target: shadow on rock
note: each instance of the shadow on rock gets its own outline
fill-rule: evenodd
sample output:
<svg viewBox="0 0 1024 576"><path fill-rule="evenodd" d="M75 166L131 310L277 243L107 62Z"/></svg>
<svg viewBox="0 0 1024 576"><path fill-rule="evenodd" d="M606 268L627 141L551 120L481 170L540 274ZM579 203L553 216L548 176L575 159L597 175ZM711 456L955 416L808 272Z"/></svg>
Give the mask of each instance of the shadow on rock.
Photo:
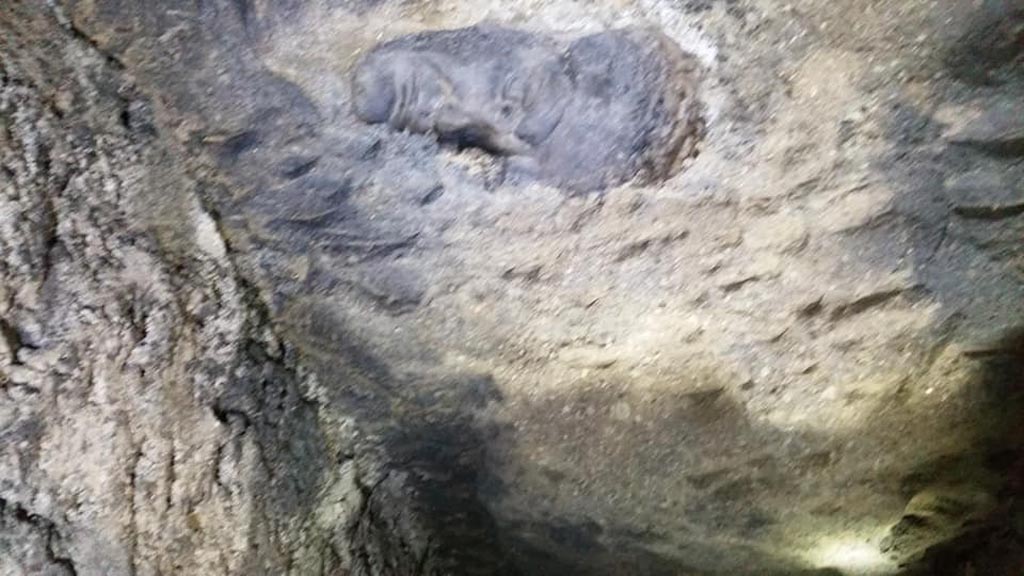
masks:
<svg viewBox="0 0 1024 576"><path fill-rule="evenodd" d="M937 576L962 576L970 574L1010 575L1024 572L1024 424L1021 408L1024 403L1024 329L1002 338L982 353L977 360L980 364L978 384L990 397L990 417L1000 423L998 440L988 452L980 454L988 468L999 476L1001 485L994 492L995 497L980 514L968 514L971 510L969 503L958 501L955 494L930 499L929 506L921 506L904 516L892 530L888 542L893 547L913 545L915 538L943 535L949 538L939 544L916 550L917 558L907 565L907 574ZM942 471L931 471L937 477L941 477Z"/></svg>
<svg viewBox="0 0 1024 576"><path fill-rule="evenodd" d="M941 48L953 80L933 82L934 99L958 110L962 118L981 113L959 126L942 124L933 111L914 107L908 98L896 97L888 121L890 151L876 166L894 182L894 206L901 218L888 230L877 230L867 253L888 261L908 244L917 282L941 308L933 329L939 345L931 360L952 349L971 379L949 403L963 407L950 424L950 432L965 435L964 451L931 460L901 480L908 507L881 545L884 551L905 564L908 573L933 575L1017 574L1024 570L1024 545L1020 501L1024 484L1024 276L1024 210L1015 207L1021 203L1019 183L1024 175L1024 114L1019 104L1024 90L1019 64L1024 36L1024 5L1014 1L993 0L974 4L970 15L948 31L952 41Z"/></svg>
<svg viewBox="0 0 1024 576"><path fill-rule="evenodd" d="M330 308L313 302L309 307L299 306L290 310L285 320L293 340L307 362L316 372L333 408L356 419L362 434L381 450L388 468L383 474L402 476L391 496L411 503L413 512L430 536L429 563L416 573L429 574L440 573L513 575L519 573L507 560L499 542L494 520L477 495L491 428L477 419L475 412L502 398L488 374L438 375L435 379L424 375L406 376L397 375L354 340L352 332Z"/></svg>

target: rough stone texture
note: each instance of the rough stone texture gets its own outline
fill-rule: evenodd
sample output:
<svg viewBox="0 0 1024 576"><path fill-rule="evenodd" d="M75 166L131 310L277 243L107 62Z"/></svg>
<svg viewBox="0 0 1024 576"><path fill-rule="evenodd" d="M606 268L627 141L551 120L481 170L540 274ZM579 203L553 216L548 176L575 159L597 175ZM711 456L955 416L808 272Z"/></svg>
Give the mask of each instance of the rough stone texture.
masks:
<svg viewBox="0 0 1024 576"><path fill-rule="evenodd" d="M0 393L0 572L3 576L154 574L429 574L430 558L410 510L402 505L405 486L396 473L375 471L354 452L351 423L318 406L315 378L298 370L270 325L256 293L237 275L216 225L197 199L200 185L159 136L148 100L141 97L119 63L103 56L62 21L62 12L38 3L15 3L0 7Z"/></svg>
<svg viewBox="0 0 1024 576"><path fill-rule="evenodd" d="M458 2L142 2L82 0L58 7L9 1L2 9L4 78L3 215L3 373L0 560L16 570L91 573L165 572L419 574L1020 574L1024 536L1021 511L1024 272L1020 131L1022 6L1019 1L736 1ZM509 186L495 157L475 150L453 151L431 137L364 123L353 115L350 78L361 57L383 42L419 32L476 25L484 17L565 42L615 28L655 25L706 69L701 96L709 127L700 154L684 172L655 185L626 184L582 196L539 183Z"/></svg>
<svg viewBox="0 0 1024 576"><path fill-rule="evenodd" d="M507 183L539 179L565 189L579 191L598 190L633 179L642 182L660 181L673 174L694 152L703 128L697 97L699 68L693 56L683 53L671 39L652 28L619 29L586 36L563 47L543 36L491 25L481 25L457 30L414 34L375 47L353 73L353 108L359 118L370 123L385 123L395 129L434 134L439 140L462 148L472 146L509 158L504 167Z"/></svg>

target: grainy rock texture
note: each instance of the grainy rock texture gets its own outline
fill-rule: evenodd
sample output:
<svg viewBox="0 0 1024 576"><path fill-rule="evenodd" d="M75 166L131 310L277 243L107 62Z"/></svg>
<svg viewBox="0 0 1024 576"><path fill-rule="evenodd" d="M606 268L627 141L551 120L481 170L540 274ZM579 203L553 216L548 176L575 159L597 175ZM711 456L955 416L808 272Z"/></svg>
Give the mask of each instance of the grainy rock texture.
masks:
<svg viewBox="0 0 1024 576"><path fill-rule="evenodd" d="M0 574L342 574L707 575L1020 574L1024 558L1022 383L1024 376L1024 113L1024 7L1019 0L924 2L900 0L598 0L594 2L465 0L435 2L234 0L180 1L57 0L0 4ZM478 25L483 20L566 43L613 29L654 27L700 62L705 138L685 170L661 182L616 184L598 193L578 194L549 179L510 185L501 160L480 150L447 148L430 136L361 121L353 108L352 71L375 47L408 34Z"/></svg>
<svg viewBox="0 0 1024 576"><path fill-rule="evenodd" d="M430 574L430 559L415 520L402 504L404 484L397 475L358 462L349 421L317 404L315 378L299 370L272 329L259 298L234 269L217 226L198 201L201 183L158 134L150 102L139 95L120 63L101 54L68 25L60 10L34 3L7 3L0 10L0 255L0 572L3 576L154 574Z"/></svg>

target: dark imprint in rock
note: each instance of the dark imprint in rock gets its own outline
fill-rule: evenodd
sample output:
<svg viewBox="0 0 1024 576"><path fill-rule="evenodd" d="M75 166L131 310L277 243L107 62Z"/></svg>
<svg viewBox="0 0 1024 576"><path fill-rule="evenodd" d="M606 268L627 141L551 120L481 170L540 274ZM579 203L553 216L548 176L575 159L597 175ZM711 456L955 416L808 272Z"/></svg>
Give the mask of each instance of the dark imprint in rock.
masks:
<svg viewBox="0 0 1024 576"><path fill-rule="evenodd" d="M490 25L479 25L468 28L412 34L377 46L357 64L353 74L354 112L362 121L416 133L432 134L443 144L479 148L506 160L506 182L538 180L575 191L595 190L634 180L643 184L662 180L677 172L684 159L694 156L704 127L696 94L700 75L697 61L662 33L648 28L626 28L589 35L565 44L546 36Z"/></svg>

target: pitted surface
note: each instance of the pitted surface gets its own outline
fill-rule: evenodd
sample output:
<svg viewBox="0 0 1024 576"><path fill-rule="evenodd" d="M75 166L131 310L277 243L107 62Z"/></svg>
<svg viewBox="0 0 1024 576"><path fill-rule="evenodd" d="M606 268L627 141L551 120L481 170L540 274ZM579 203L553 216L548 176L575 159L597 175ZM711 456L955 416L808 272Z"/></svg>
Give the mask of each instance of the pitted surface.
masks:
<svg viewBox="0 0 1024 576"><path fill-rule="evenodd" d="M67 1L64 41L26 45L53 32L51 4L3 2L0 56L22 63L8 78L52 79L10 92L15 111L5 118L2 198L0 311L1 524L20 545L15 563L44 561L58 574L71 562L79 574L172 571L181 558L228 573L360 574L784 575L995 574L1016 560L1021 466L1022 217L1013 185L1021 180L1019 0L983 2L700 0L279 2L226 0L162 2ZM544 174L574 161L600 163L600 151L561 149L554 139L578 97L605 103L602 75L625 84L663 73L659 33L700 61L705 132L699 154L673 175L646 181L642 163L611 163L617 186L604 173L584 174L602 193L570 194L577 172ZM399 98L394 73L420 81L420 69L399 65L412 52L432 62L462 108L437 126L407 90L399 129L387 124ZM377 55L393 61L365 87L385 91L384 105L354 115L353 72ZM582 106L570 137L589 141L590 110L617 114L664 114L639 91L637 101L610 96L608 107ZM478 65L506 78L514 106L505 120L493 110L498 82L478 82ZM119 71L95 94L77 86L94 66ZM571 91L567 106L537 107L537 94ZM633 144L663 137L628 133L621 150L660 150ZM518 153L532 142L552 158ZM90 468L63 464L84 451ZM69 45L93 54L86 67Z"/></svg>

